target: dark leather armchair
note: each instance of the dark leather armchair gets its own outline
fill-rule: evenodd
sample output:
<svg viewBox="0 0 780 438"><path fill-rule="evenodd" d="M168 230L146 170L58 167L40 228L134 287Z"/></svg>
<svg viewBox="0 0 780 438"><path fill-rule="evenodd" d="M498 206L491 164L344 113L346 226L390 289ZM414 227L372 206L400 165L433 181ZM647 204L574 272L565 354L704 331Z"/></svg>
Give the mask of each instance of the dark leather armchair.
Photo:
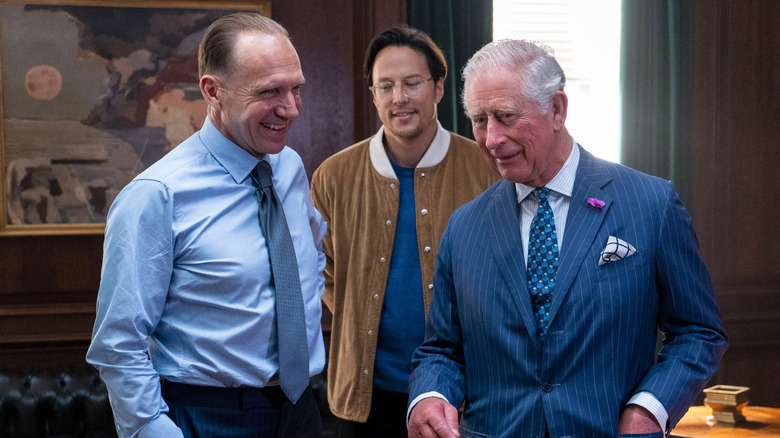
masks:
<svg viewBox="0 0 780 438"><path fill-rule="evenodd" d="M0 371L0 438L39 438L43 437L72 438L93 438L116 437L112 416L106 389L97 372L91 367L86 366L82 368L63 370L26 370Z"/></svg>
<svg viewBox="0 0 780 438"><path fill-rule="evenodd" d="M80 368L61 370L24 370L0 371L0 438L115 438L114 424L106 389L96 370L90 366ZM321 412L323 421L323 438L335 436L334 418L328 409L326 389L326 375L324 372L312 378L311 384Z"/></svg>

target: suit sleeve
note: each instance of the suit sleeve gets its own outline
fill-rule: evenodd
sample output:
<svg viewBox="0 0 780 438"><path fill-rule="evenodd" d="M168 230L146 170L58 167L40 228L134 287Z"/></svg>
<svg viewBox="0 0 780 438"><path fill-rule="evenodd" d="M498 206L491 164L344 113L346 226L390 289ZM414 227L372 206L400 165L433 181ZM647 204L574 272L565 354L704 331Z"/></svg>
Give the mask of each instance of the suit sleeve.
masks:
<svg viewBox="0 0 780 438"><path fill-rule="evenodd" d="M658 325L664 336L664 344L659 353L657 364L653 365L639 385L637 391L649 391L661 401L669 413L669 430L677 423L717 370L719 362L727 347L726 336L716 298L713 283L701 257L691 219L674 191L673 185L668 183L669 199L661 220L659 246L656 250L656 274L660 304Z"/></svg>
<svg viewBox="0 0 780 438"><path fill-rule="evenodd" d="M450 236L452 232L448 226L442 238L437 255L433 297L426 327L425 339L423 343L415 352L412 359L412 373L410 377L410 395L409 400L413 400L418 396L427 392L437 392L444 396L451 405L460 407L465 397L465 382L463 345L456 293L453 280L452 251Z"/></svg>

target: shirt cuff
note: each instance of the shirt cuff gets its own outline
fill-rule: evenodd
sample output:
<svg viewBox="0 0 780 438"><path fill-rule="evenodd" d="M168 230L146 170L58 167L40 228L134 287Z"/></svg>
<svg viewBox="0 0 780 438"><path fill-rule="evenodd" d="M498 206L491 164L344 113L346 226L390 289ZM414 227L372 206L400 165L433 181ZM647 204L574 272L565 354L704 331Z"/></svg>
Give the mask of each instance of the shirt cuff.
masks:
<svg viewBox="0 0 780 438"><path fill-rule="evenodd" d="M649 391L642 391L637 393L629 400L627 404L634 404L642 407L648 410L653 415L660 426L664 434L666 434L668 416L668 412L660 401Z"/></svg>
<svg viewBox="0 0 780 438"><path fill-rule="evenodd" d="M430 398L432 397L439 398L449 403L449 401L441 394L432 390L431 392L427 392L419 395L414 399L412 401L409 406L407 410L406 420L407 430L411 411L415 407L417 403L426 398Z"/></svg>
<svg viewBox="0 0 780 438"><path fill-rule="evenodd" d="M154 438L159 437L184 438L181 430L165 413L161 413L159 416L150 421L140 429L137 435L137 438Z"/></svg>

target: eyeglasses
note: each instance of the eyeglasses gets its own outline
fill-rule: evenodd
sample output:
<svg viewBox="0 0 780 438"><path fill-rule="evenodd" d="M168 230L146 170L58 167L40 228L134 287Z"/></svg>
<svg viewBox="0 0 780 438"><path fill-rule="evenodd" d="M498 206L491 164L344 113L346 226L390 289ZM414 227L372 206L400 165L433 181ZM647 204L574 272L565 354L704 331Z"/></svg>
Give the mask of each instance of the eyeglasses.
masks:
<svg viewBox="0 0 780 438"><path fill-rule="evenodd" d="M423 90L423 85L434 78L423 79L420 77L411 77L404 80L399 86L401 94L409 98L415 98L419 96ZM380 82L369 88L377 99L382 102L388 102L392 101L396 87L395 83L388 81Z"/></svg>

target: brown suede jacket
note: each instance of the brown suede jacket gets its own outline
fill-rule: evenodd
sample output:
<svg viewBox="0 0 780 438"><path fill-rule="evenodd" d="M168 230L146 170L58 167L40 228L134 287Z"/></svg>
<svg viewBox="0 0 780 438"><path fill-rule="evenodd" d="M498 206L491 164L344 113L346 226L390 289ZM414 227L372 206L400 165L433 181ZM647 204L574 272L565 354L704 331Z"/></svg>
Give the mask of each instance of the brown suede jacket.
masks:
<svg viewBox="0 0 780 438"><path fill-rule="evenodd" d="M328 398L331 410L339 418L365 423L370 411L374 363L380 318L388 275L399 203L399 184L382 143L383 127L377 134L335 154L323 162L313 175L311 191L313 203L327 221L327 233L323 241L323 249L326 257L324 302L333 315L328 371ZM487 164L475 142L439 127L437 135L415 170L414 186L419 254L423 281L418 287L423 295L426 315L431 301L436 251L442 234L453 211L491 186L500 177Z"/></svg>

